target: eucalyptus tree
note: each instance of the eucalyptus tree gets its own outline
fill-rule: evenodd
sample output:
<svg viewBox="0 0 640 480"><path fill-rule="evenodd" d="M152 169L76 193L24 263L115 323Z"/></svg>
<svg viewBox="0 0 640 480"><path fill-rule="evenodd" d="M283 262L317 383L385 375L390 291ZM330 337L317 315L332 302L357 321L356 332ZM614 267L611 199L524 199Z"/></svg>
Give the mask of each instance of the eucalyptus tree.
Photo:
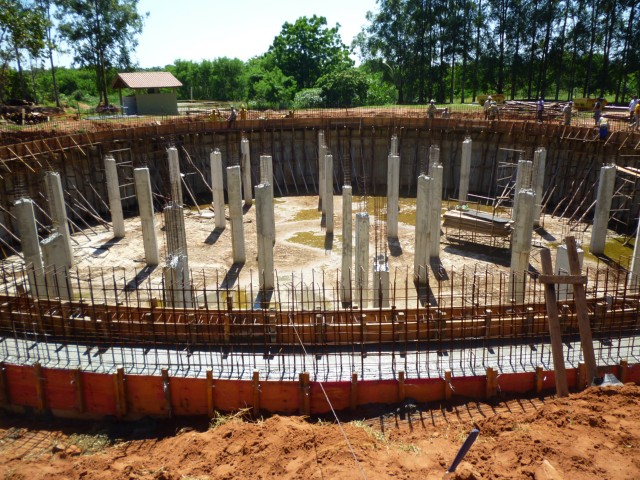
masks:
<svg viewBox="0 0 640 480"><path fill-rule="evenodd" d="M59 31L69 43L74 53L74 64L95 69L97 89L99 93L100 103L108 103L107 89L108 71L112 68L128 69L132 67L131 54L137 45L137 35L142 32L145 15L138 12L138 0L57 0L58 8Z"/></svg>

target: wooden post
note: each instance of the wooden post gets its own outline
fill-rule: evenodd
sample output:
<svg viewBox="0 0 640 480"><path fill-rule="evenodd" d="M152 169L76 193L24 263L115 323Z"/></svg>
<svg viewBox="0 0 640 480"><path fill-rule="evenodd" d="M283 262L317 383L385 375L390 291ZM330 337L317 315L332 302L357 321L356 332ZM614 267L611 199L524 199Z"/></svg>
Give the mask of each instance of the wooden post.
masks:
<svg viewBox="0 0 640 480"><path fill-rule="evenodd" d="M252 377L253 393L253 414L256 419L259 414L260 410L260 386L259 371L254 369Z"/></svg>
<svg viewBox="0 0 640 480"><path fill-rule="evenodd" d="M619 377L620 375L620 380L623 384L627 383L628 373L628 361L626 360L621 360L620 365L620 372Z"/></svg>
<svg viewBox="0 0 640 480"><path fill-rule="evenodd" d="M0 406L9 405L9 398L8 389L5 372L5 367L4 362L0 362Z"/></svg>
<svg viewBox="0 0 640 480"><path fill-rule="evenodd" d="M356 410L358 402L357 403L358 389L358 373L352 373L351 385L350 392L350 409L352 412Z"/></svg>
<svg viewBox="0 0 640 480"><path fill-rule="evenodd" d="M309 376L309 372L304 372L299 374L300 390L300 415L310 415L310 395Z"/></svg>
<svg viewBox="0 0 640 480"><path fill-rule="evenodd" d="M557 303L556 299L555 286L553 283L545 283L545 298L547 310L547 315L555 373L556 393L558 397L563 397L568 396L568 389L564 359L561 331L558 319ZM541 263L543 274L552 275L553 271L550 250L545 248L540 251L541 255Z"/></svg>
<svg viewBox="0 0 640 480"><path fill-rule="evenodd" d="M497 392L497 372L493 368L489 367L486 370L486 399L488 400L496 396Z"/></svg>
<svg viewBox="0 0 640 480"><path fill-rule="evenodd" d="M35 362L34 367L35 384L37 403L37 407L38 413L43 413L46 408L45 394L44 387L44 379L41 366L39 362Z"/></svg>
<svg viewBox="0 0 640 480"><path fill-rule="evenodd" d="M398 374L398 401L400 402L404 401L406 397L405 386L405 372L401 370Z"/></svg>
<svg viewBox="0 0 640 480"><path fill-rule="evenodd" d="M485 309L484 318L484 337L487 338L491 335L491 324L492 320L491 316L492 314L492 310L490 309Z"/></svg>
<svg viewBox="0 0 640 480"><path fill-rule="evenodd" d="M116 414L117 418L124 418L127 413L126 397L125 384L125 378L124 371L123 367L118 367L113 377L114 379L114 392L116 408Z"/></svg>
<svg viewBox="0 0 640 480"><path fill-rule="evenodd" d="M542 366L537 366L535 372L535 389L536 393L541 393L543 389L544 381L544 372Z"/></svg>
<svg viewBox="0 0 640 480"><path fill-rule="evenodd" d="M589 322L585 288L584 284L576 284L574 287L574 299L576 307L577 318L579 327L584 360L586 366L587 380L589 385L598 375L597 368L593 346L593 342L591 330ZM570 271L571 275L580 275L581 271L575 238L572 235L565 238Z"/></svg>
<svg viewBox="0 0 640 480"><path fill-rule="evenodd" d="M164 409L167 414L169 418L172 418L172 400L170 383L169 376L167 368L162 368L161 372L163 384L163 390L165 405Z"/></svg>
<svg viewBox="0 0 640 480"><path fill-rule="evenodd" d="M208 416L213 418L214 412L214 399L213 390L214 386L213 382L212 369L208 368L206 372L206 390L207 408Z"/></svg>
<svg viewBox="0 0 640 480"><path fill-rule="evenodd" d="M452 396L451 379L452 375L450 370L446 370L445 373L445 377L444 382L445 380L444 389L444 399L448 401L449 400L450 400Z"/></svg>
<svg viewBox="0 0 640 480"><path fill-rule="evenodd" d="M223 327L224 335L224 341L225 343L229 343L230 339L230 316L228 313L224 314L224 323Z"/></svg>
<svg viewBox="0 0 640 480"><path fill-rule="evenodd" d="M579 362L578 367L576 381L576 388L580 390L584 389L587 385L587 373L586 364L583 362Z"/></svg>
<svg viewBox="0 0 640 480"><path fill-rule="evenodd" d="M78 369L74 370L73 383L75 388L76 398L76 404L75 408L78 413L85 413L85 405L83 385L83 381L82 372L80 368L76 368Z"/></svg>

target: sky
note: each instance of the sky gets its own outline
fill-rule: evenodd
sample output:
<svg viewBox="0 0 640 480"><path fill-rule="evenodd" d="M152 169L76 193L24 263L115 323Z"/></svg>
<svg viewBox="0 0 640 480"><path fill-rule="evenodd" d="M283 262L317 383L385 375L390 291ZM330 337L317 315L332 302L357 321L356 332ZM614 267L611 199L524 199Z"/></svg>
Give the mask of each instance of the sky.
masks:
<svg viewBox="0 0 640 480"><path fill-rule="evenodd" d="M196 61L223 57L238 58L244 61L266 52L285 22L294 23L299 17L316 15L326 17L328 26L332 27L340 23L339 33L344 43L348 46L366 23L366 11L377 11L376 0L180 0L140 0L138 9L140 13L149 12L133 58L141 68L163 67L179 59ZM60 57L61 64L68 64L68 58Z"/></svg>

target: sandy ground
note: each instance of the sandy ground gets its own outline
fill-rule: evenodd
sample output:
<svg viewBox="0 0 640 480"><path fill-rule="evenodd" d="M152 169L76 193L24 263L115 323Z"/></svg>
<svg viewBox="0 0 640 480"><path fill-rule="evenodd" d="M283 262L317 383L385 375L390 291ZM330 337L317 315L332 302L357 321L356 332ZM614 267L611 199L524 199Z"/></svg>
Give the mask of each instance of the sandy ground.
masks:
<svg viewBox="0 0 640 480"><path fill-rule="evenodd" d="M0 418L0 477L6 480L63 478L70 479L187 480L280 478L285 479L441 479L467 434L474 428L481 430L478 439L452 477L457 480L506 479L572 479L640 479L640 387L628 384L620 387L594 387L563 399L553 397L505 400L493 404L475 403L422 406L408 405L397 410L389 406L361 421L345 421L340 428L333 419L311 419L276 416L250 421L229 417L179 422L145 419L135 423L80 423L60 420L38 421L5 415Z"/></svg>

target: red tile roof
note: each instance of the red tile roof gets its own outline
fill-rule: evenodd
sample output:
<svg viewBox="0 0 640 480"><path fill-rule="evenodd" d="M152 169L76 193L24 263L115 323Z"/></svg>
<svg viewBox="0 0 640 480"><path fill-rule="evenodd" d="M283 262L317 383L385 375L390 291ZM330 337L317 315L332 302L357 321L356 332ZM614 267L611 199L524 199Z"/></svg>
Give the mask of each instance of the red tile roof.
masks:
<svg viewBox="0 0 640 480"><path fill-rule="evenodd" d="M134 89L155 88L162 88L179 87L183 84L178 80L169 72L133 72L131 73L119 73L114 80L112 84L112 88L130 88Z"/></svg>

